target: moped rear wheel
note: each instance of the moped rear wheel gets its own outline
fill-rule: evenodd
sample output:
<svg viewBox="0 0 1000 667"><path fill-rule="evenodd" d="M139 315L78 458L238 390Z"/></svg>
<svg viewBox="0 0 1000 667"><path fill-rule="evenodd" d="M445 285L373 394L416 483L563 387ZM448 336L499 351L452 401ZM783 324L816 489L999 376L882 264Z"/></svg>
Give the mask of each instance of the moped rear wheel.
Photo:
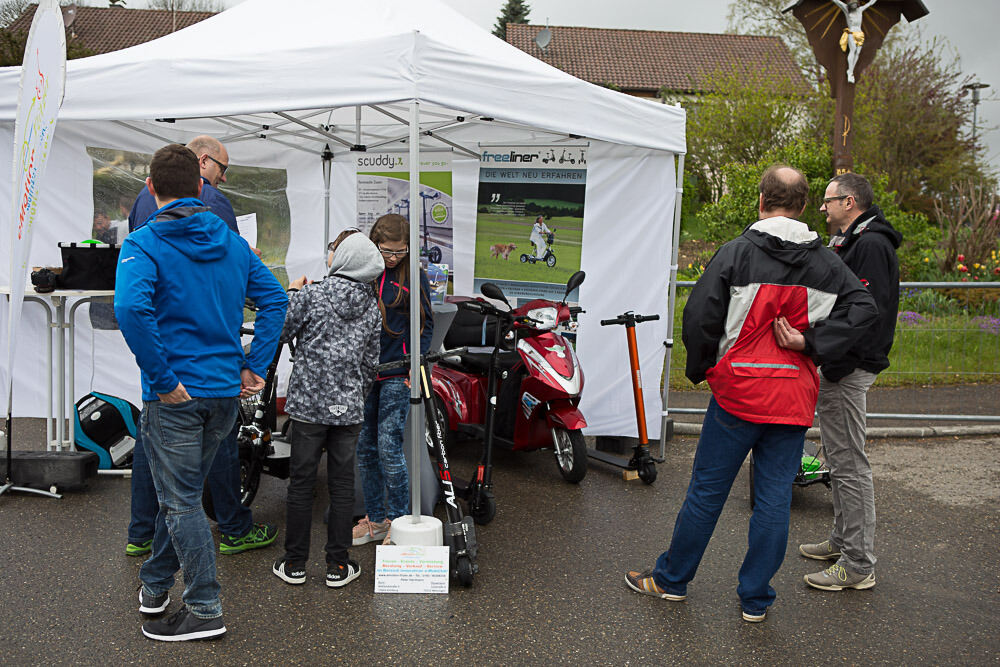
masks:
<svg viewBox="0 0 1000 667"><path fill-rule="evenodd" d="M585 477L587 470L587 456L585 440L580 430L569 430L557 427L554 431L554 445L556 461L562 476L567 482L578 483Z"/></svg>

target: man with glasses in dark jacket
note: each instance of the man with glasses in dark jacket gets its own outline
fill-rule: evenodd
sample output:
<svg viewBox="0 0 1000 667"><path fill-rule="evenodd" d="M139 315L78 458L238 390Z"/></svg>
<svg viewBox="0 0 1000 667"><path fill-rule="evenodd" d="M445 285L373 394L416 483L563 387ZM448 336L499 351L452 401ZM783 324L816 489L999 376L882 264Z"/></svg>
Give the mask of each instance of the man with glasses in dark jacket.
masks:
<svg viewBox="0 0 1000 667"><path fill-rule="evenodd" d="M888 356L893 342L899 302L899 268L896 250L903 239L873 202L874 195L870 183L862 175L847 173L835 177L828 185L821 208L833 232L830 246L868 289L878 306L878 318L839 360L826 362L821 367L818 406L822 443L831 476L834 522L829 538L819 543L799 545L800 555L812 559L837 561L824 571L804 576L808 585L821 590L868 589L875 585L874 567L876 562L874 551L875 514L872 472L865 452L866 430L866 396L878 373L890 366Z"/></svg>

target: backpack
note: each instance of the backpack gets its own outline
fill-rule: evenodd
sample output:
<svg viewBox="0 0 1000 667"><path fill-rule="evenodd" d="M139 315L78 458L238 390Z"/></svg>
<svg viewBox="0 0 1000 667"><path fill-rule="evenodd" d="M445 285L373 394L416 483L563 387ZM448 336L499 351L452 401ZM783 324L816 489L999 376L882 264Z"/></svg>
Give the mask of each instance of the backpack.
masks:
<svg viewBox="0 0 1000 667"><path fill-rule="evenodd" d="M76 402L75 421L75 443L77 448L94 452L99 456L99 469L131 469L133 452L137 435L140 410L124 399L93 391Z"/></svg>

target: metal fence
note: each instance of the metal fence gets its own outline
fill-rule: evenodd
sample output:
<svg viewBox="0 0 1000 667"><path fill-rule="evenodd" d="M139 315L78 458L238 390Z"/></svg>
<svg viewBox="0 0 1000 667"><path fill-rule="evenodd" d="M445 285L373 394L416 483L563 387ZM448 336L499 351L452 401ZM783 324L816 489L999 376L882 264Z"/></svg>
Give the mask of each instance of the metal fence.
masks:
<svg viewBox="0 0 1000 667"><path fill-rule="evenodd" d="M890 368L880 374L876 386L950 385L976 383L1000 383L1000 282L905 282L900 284L901 302L895 340L890 357ZM879 413L868 413L868 419L892 419L946 421L1000 422L1000 415ZM670 380L675 388L684 384L683 358L675 347L670 372ZM705 409L669 407L668 411L673 414L704 414ZM680 348L681 307L675 311L674 339ZM677 281L677 289L686 291L695 285L694 281Z"/></svg>

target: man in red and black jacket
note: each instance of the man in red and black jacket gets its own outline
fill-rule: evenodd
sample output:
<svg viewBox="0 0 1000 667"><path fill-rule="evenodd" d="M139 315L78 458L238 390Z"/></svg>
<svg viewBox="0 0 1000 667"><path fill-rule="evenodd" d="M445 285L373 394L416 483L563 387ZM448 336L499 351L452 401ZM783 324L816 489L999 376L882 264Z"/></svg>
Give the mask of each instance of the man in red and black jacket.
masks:
<svg viewBox="0 0 1000 667"><path fill-rule="evenodd" d="M896 251L903 237L884 217L878 206L873 205L873 190L866 178L848 172L832 179L827 187L821 208L834 232L829 245L872 294L879 311L878 318L854 344L845 348L845 353L839 360L822 363L818 407L823 449L830 468L834 516L834 523L828 539L818 543L799 545L799 553L807 558L837 561L827 569L805 576L806 584L822 590L867 589L875 585L874 535L876 522L872 471L865 452L866 430L866 396L878 373L890 366L888 356L893 342L899 302L899 267Z"/></svg>
<svg viewBox="0 0 1000 667"><path fill-rule="evenodd" d="M834 361L861 336L878 314L871 295L835 255L824 248L818 235L796 219L805 208L809 187L801 171L781 165L767 169L760 183L759 220L718 250L690 295L683 316L683 340L688 354L686 376L695 384L707 379L713 393L702 428L687 495L675 523L671 543L650 572L628 572L626 582L636 592L671 600L684 600L687 585L694 577L736 475L751 450L755 460L755 505L749 528L749 546L739 574L739 593L744 621L762 621L776 594L769 582L783 562L787 541L792 483L800 468L805 432L812 424L819 383L815 362ZM786 337L797 335L797 349L780 345L779 336Z"/></svg>

